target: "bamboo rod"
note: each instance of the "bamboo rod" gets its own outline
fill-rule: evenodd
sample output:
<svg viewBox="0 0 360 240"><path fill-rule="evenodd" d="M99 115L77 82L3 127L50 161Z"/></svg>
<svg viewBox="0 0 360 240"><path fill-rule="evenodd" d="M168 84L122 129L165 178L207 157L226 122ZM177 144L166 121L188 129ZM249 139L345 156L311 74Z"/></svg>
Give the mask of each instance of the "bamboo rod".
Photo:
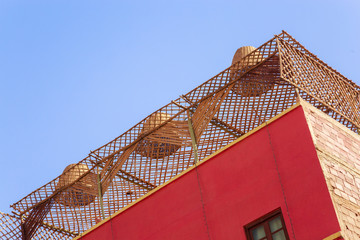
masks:
<svg viewBox="0 0 360 240"><path fill-rule="evenodd" d="M103 199L102 194L103 196L102 190L102 186L99 172L97 175L98 185L99 198L101 210L102 218L105 219L105 216L103 203Z"/></svg>
<svg viewBox="0 0 360 240"><path fill-rule="evenodd" d="M191 118L189 112L188 115L188 121L189 129L192 141L193 148L194 154L194 163L195 165L198 161L198 150L197 145L196 138L193 127Z"/></svg>

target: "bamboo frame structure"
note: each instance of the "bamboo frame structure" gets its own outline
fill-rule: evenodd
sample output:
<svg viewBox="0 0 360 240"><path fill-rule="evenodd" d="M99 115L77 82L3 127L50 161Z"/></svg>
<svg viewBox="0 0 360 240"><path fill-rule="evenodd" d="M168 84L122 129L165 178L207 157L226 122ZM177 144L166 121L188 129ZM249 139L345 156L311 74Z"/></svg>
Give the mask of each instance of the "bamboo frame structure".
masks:
<svg viewBox="0 0 360 240"><path fill-rule="evenodd" d="M196 139L197 156L199 161L270 119L295 104L298 98L302 98L355 132L360 128L360 87L327 65L306 49L290 35L283 31L231 66L191 91L161 108L115 139L92 152L77 164L65 170L63 174L29 194L11 206L16 216L0 215L1 219L11 219L0 233L10 239L35 239L46 231L54 235L53 239L70 239L95 225L98 219L102 219L102 210L106 218L148 192L172 178L194 164L194 151L192 141ZM92 198L87 204L62 204L61 198L65 193L74 188ZM69 172L79 171L79 165L86 165L89 170L85 172L79 172L77 180L58 185L60 180ZM257 86L263 89L255 94L239 94L239 86ZM91 188L78 188L92 176L99 176L99 186ZM167 117L149 126L149 121L161 115ZM189 114L193 127L193 139L189 130Z"/></svg>

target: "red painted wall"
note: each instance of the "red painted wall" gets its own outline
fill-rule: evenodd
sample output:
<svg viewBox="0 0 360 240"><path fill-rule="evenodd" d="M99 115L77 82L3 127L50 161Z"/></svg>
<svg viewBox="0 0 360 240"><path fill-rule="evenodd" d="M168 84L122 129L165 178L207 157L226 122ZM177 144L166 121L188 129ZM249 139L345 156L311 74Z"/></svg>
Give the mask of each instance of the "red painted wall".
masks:
<svg viewBox="0 0 360 240"><path fill-rule="evenodd" d="M298 107L265 127L200 165L198 169L199 177L204 200L208 230L205 225L196 171L192 170L136 204L81 238L85 240L118 239L182 239L208 239L208 233L212 239L246 239L243 226L277 208L281 207L288 232L291 239L303 240L310 240L322 239L340 230L339 226L326 184L307 125L302 107ZM271 145L269 139L270 132Z"/></svg>

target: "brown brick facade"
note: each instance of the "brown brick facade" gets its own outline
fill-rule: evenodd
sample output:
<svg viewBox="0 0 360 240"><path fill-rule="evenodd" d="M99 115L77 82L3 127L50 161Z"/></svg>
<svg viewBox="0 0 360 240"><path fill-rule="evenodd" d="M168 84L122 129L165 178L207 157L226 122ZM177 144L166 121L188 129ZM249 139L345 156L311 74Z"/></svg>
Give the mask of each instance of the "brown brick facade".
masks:
<svg viewBox="0 0 360 240"><path fill-rule="evenodd" d="M302 105L306 116L320 162L337 215L344 239L351 240L360 239L360 136L350 130L324 113L318 110L309 104L302 101Z"/></svg>

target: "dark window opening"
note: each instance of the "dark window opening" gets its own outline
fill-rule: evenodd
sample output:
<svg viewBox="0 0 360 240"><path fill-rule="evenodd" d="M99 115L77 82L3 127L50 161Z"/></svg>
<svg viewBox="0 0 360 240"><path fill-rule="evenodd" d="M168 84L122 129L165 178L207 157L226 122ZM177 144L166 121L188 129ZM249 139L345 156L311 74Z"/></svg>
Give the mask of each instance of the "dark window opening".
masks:
<svg viewBox="0 0 360 240"><path fill-rule="evenodd" d="M284 221L281 211L281 209L278 209L250 223L245 226L245 230L248 240L289 240L289 238Z"/></svg>

